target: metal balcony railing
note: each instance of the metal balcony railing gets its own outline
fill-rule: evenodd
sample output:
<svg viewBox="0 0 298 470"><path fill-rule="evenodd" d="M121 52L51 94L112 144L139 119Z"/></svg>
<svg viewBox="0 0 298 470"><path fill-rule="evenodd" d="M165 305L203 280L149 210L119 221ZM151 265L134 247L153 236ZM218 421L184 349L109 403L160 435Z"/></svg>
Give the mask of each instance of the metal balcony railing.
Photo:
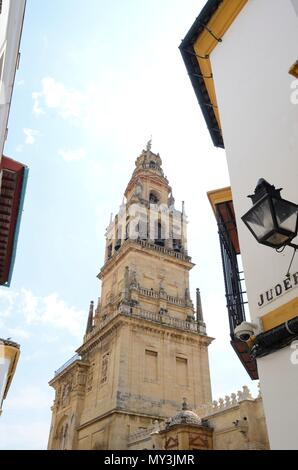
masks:
<svg viewBox="0 0 298 470"><path fill-rule="evenodd" d="M55 377L60 374L64 370L72 364L77 361L82 359L81 358L80 355L76 354L72 357L66 362L56 371L55 372Z"/></svg>

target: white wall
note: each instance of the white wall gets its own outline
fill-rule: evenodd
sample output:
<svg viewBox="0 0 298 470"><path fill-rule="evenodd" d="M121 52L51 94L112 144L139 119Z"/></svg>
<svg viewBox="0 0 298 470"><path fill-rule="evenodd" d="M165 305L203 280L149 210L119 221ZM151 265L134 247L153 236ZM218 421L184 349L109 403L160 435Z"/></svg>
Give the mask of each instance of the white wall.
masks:
<svg viewBox="0 0 298 470"><path fill-rule="evenodd" d="M0 81L0 158L2 156L10 103L12 94L14 78L18 54L20 37L25 6L25 0L3 0L2 8L2 12L0 15L0 55L5 50L5 56L2 74L2 81Z"/></svg>
<svg viewBox="0 0 298 470"><path fill-rule="evenodd" d="M295 11L298 17L298 0L291 0L294 7Z"/></svg>
<svg viewBox="0 0 298 470"><path fill-rule="evenodd" d="M0 50L2 50L2 47L6 39L7 28L9 11L10 0L4 0L2 3L2 11L0 15Z"/></svg>
<svg viewBox="0 0 298 470"><path fill-rule="evenodd" d="M216 47L211 56L214 79L226 150L236 215L251 316L253 320L297 296L298 286L260 310L257 304L260 294L284 279L293 252L288 247L283 254L278 254L271 248L259 245L239 218L251 207L251 201L245 196L252 194L259 178L263 177L278 188L283 187L282 197L298 203L298 104L294 105L291 101L291 85L294 79L288 72L289 68L298 58L298 31L297 0L250 0L223 37L223 42ZM298 421L298 403L293 398L298 396L298 365L293 365L290 361L291 349L287 348L259 361L258 365L266 415L269 429L271 448L298 448L298 433L295 425ZM298 271L298 254L293 264L292 272Z"/></svg>
<svg viewBox="0 0 298 470"><path fill-rule="evenodd" d="M7 384L8 374L10 367L10 360L4 356L4 348L0 346L0 354L1 352L0 361L0 414L1 416L1 411L5 390Z"/></svg>

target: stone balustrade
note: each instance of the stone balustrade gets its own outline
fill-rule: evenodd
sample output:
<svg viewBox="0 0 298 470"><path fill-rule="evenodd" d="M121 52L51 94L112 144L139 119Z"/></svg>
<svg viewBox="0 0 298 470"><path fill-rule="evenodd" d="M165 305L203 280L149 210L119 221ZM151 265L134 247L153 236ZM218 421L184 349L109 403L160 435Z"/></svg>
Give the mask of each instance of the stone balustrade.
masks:
<svg viewBox="0 0 298 470"><path fill-rule="evenodd" d="M170 303L181 306L185 306L185 301L184 299L168 295L166 292L160 292L153 289L150 289L139 286L138 290L142 295L154 298L158 298L162 297Z"/></svg>
<svg viewBox="0 0 298 470"><path fill-rule="evenodd" d="M122 248L131 244L137 244L145 248L162 253L169 256L174 257L177 259L183 260L191 263L191 257L184 253L178 252L168 248L160 246L146 240L136 239L127 239L122 241L120 247L113 254L113 255L106 260L105 265L111 263L114 258L119 255L122 250Z"/></svg>
<svg viewBox="0 0 298 470"><path fill-rule="evenodd" d="M211 415L231 408L239 405L239 403L245 400L254 400L248 387L244 385L241 390L237 391L237 393L233 393L230 395L226 395L223 399L222 397L217 400L215 400L209 405L202 405L198 410L198 414L203 417ZM260 390L257 398L261 397Z"/></svg>
<svg viewBox="0 0 298 470"><path fill-rule="evenodd" d="M196 332L198 331L198 323L195 321L191 321L191 322L183 320L178 319L169 315L150 312L141 310L137 313L131 315L133 316L140 317L150 321L163 324L174 328Z"/></svg>
<svg viewBox="0 0 298 470"><path fill-rule="evenodd" d="M156 291L152 289L142 288L144 287L139 287L138 290L142 295L154 298L159 298L159 292Z"/></svg>
<svg viewBox="0 0 298 470"><path fill-rule="evenodd" d="M156 428L152 427L149 427L145 429L139 429L131 433L128 438L128 444L133 443L144 440L149 438L151 434L154 430Z"/></svg>
<svg viewBox="0 0 298 470"><path fill-rule="evenodd" d="M190 262L191 261L191 257L183 253L177 252L168 248L157 245L154 244L144 240L140 240L136 239L138 240L133 240L133 242L137 243L146 248L160 252L170 256L173 256L178 259L185 260Z"/></svg>
<svg viewBox="0 0 298 470"><path fill-rule="evenodd" d="M191 321L181 320L172 316L166 314L162 314L149 311L141 310L137 308L123 305L113 313L108 315L101 320L99 324L94 327L91 332L86 335L85 340L86 342L100 331L115 318L120 315L137 318L142 318L149 321L185 331L198 332L205 334L205 330L203 331L201 324L196 321Z"/></svg>
<svg viewBox="0 0 298 470"><path fill-rule="evenodd" d="M118 310L113 313L109 315L103 315L103 319L101 320L99 324L94 327L93 328L89 334L87 334L85 339L86 341L90 338L92 337L101 330L117 316L119 315L119 311Z"/></svg>
<svg viewBox="0 0 298 470"><path fill-rule="evenodd" d="M167 295L167 297L166 297L168 302L171 303L181 306L184 306L185 304L185 303L184 299L178 298L173 296Z"/></svg>

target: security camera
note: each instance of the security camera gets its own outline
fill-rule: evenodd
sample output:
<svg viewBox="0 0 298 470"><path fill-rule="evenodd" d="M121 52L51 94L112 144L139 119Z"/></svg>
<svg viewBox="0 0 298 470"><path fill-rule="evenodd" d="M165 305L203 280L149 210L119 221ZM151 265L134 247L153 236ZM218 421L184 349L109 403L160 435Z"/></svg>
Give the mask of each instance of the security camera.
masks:
<svg viewBox="0 0 298 470"><path fill-rule="evenodd" d="M259 329L257 324L244 321L242 323L235 328L234 333L237 338L244 342L248 341L249 340L251 336L253 336L257 334Z"/></svg>

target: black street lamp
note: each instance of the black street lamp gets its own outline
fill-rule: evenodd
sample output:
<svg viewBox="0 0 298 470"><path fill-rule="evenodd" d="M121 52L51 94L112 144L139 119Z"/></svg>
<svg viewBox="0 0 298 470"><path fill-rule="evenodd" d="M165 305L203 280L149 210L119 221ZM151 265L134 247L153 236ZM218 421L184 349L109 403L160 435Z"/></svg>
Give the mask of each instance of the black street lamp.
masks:
<svg viewBox="0 0 298 470"><path fill-rule="evenodd" d="M276 189L274 185L269 184L266 180L260 179L257 184L254 194L249 196L252 200L253 205L249 211L241 217L243 221L259 243L277 249L287 245L297 249L298 245L292 244L292 239L296 237L298 228L298 205L283 199L280 194L281 189Z"/></svg>

